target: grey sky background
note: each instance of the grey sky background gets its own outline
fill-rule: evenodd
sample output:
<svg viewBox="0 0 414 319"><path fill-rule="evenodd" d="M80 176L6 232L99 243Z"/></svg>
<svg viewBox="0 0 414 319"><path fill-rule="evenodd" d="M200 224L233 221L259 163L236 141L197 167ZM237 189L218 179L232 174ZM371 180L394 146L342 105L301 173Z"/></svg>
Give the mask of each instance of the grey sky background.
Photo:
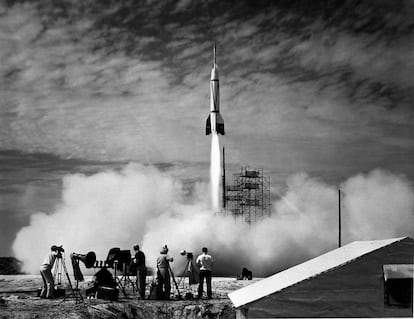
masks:
<svg viewBox="0 0 414 319"><path fill-rule="evenodd" d="M213 41L217 42L217 62L220 70L221 108L227 134L221 141L225 147L229 168L237 171L241 164L264 168L271 177L273 187L280 188L289 174L302 171L326 181L337 183L354 174L378 168L414 179L413 101L414 97L414 1L360 1L21 1L5 1L0 4L0 175L2 182L0 193L3 243L0 254L11 254L10 245L18 229L26 224L33 211L52 211L61 196L61 176L68 173L98 171L103 167L119 166L126 162L157 163L185 180L208 180L210 140L204 133L209 107L209 82Z"/></svg>

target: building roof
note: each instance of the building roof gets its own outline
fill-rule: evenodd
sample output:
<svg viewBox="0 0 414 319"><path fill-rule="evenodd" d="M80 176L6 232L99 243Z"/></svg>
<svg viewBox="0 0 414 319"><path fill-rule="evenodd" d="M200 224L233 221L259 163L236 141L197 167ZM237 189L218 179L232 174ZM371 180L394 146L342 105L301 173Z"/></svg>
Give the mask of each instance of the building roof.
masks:
<svg viewBox="0 0 414 319"><path fill-rule="evenodd" d="M298 283L332 269L348 263L357 258L384 247L407 238L406 236L401 238L396 238L383 240L365 241L356 241L312 259L283 271L257 282L228 294L235 307L239 307L245 305Z"/></svg>

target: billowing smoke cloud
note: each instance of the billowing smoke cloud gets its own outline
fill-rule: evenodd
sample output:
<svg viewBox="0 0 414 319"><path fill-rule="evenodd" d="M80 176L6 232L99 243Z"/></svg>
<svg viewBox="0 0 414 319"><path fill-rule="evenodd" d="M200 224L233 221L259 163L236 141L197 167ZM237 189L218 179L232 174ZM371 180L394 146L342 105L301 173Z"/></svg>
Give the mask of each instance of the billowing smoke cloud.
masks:
<svg viewBox="0 0 414 319"><path fill-rule="evenodd" d="M255 275L267 275L337 247L338 197L337 188L302 173L288 177L286 193L274 203L272 216L250 227L227 216L215 216L211 213L209 185L201 183L194 184L190 193L184 192L182 183L168 174L154 168L131 164L120 171L107 171L90 176L76 174L67 176L64 180L62 205L53 214L39 213L32 216L30 225L19 232L13 247L16 257L24 261L26 270L36 273L44 255L52 244L62 244L67 252L85 253L91 250L96 252L98 259L105 259L110 248L132 249L133 244L140 243L147 256L149 265L153 266L160 249L165 243L169 246L171 255L175 256L174 267L176 273L181 273L185 259L178 254L181 249L197 253L206 245L215 259L215 274L236 275L244 265L253 270ZM403 177L377 170L365 175L355 176L343 183L343 243L358 240L410 236L414 236L414 198L412 184Z"/></svg>
<svg viewBox="0 0 414 319"><path fill-rule="evenodd" d="M397 176L390 173L378 170L374 170L366 175L358 175L347 180L341 187L344 192L344 204L345 210L343 216L346 231L345 238L357 238L361 232L365 239L374 239L379 237L388 238L393 236L408 235L413 236L414 232L414 198L412 185L407 179L402 176Z"/></svg>

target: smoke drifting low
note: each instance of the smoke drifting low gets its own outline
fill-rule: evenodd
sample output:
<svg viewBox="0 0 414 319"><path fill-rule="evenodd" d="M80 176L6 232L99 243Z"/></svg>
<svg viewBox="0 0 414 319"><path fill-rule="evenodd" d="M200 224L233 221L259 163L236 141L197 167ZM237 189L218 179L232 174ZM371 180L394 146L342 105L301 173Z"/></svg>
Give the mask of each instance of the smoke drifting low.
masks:
<svg viewBox="0 0 414 319"><path fill-rule="evenodd" d="M337 247L337 211L338 201L336 188L304 174L296 174L287 179L287 192L274 203L272 216L250 227L240 222L235 222L232 217L216 216L211 214L209 184L194 184L189 196L184 190L182 182L154 168L131 164L120 171L107 171L90 176L77 174L65 176L62 202L59 208L51 214L39 213L33 215L30 224L19 232L13 247L16 257L24 261L26 271L36 273L43 258L52 244L62 244L67 252L85 253L91 250L95 251L98 259L105 259L110 248L132 249L133 244L140 243L147 256L148 264L153 266L160 249L165 243L169 246L171 255L175 257L174 265L176 273L180 274L185 260L178 254L181 249L197 253L206 245L215 259L215 275L234 275L240 272L243 266L253 270L254 275L267 275ZM340 187L344 191L343 206L344 243L357 240L410 236L414 236L414 194L412 184L405 178L377 170L365 175L358 175L347 180Z"/></svg>

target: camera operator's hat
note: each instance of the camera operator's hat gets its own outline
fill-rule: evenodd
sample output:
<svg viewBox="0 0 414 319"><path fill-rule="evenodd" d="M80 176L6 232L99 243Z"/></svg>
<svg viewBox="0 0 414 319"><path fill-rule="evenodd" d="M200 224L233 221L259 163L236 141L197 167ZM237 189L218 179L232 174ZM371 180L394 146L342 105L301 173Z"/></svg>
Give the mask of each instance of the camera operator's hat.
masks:
<svg viewBox="0 0 414 319"><path fill-rule="evenodd" d="M160 251L161 254L167 254L169 250L168 250L167 246L166 246L162 247L162 249Z"/></svg>
<svg viewBox="0 0 414 319"><path fill-rule="evenodd" d="M50 251L57 251L58 247L59 246L53 245L52 245L50 249L52 250Z"/></svg>

